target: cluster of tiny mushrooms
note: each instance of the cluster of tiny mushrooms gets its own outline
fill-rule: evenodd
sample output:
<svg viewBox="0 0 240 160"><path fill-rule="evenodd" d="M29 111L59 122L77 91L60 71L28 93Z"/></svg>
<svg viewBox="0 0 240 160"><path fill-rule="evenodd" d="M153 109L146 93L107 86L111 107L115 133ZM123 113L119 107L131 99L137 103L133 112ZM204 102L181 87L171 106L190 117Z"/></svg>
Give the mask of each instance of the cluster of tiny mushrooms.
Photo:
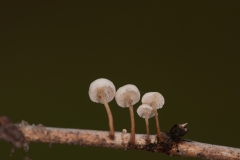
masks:
<svg viewBox="0 0 240 160"><path fill-rule="evenodd" d="M111 139L114 139L114 130L113 119L112 115L108 102L112 101L115 96L115 99L118 105L123 108L128 107L130 111L131 125L131 144L135 144L135 125L134 118L133 105L137 103L140 99L140 93L138 89L135 85L131 84L128 84L121 87L116 91L114 84L109 80L104 78L99 78L91 83L89 89L89 96L92 101L97 103L101 103L105 106L107 113L109 121L110 135L109 135ZM149 128L148 119L154 116L155 116L157 133L158 139L163 142L163 138L161 136L160 128L159 124L158 115L157 109L162 108L164 104L164 97L158 92L149 92L145 94L144 94L141 101L142 103L143 104L138 107L137 112L140 117L145 118L147 135L146 141L150 143L149 134Z"/></svg>

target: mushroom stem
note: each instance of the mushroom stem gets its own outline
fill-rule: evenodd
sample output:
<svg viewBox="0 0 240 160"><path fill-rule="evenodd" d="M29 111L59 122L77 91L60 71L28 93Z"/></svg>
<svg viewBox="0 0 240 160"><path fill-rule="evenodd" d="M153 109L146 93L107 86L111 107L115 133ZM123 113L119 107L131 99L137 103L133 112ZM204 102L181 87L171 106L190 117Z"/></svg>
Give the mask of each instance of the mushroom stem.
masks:
<svg viewBox="0 0 240 160"><path fill-rule="evenodd" d="M156 125L158 137L161 142L163 141L163 138L161 136L160 127L159 123L158 114L156 107L156 104L153 105L153 110L155 114Z"/></svg>
<svg viewBox="0 0 240 160"><path fill-rule="evenodd" d="M150 135L149 130L149 123L148 119L149 119L147 115L145 115L146 128L147 134L147 142L148 144L150 142L149 133Z"/></svg>
<svg viewBox="0 0 240 160"><path fill-rule="evenodd" d="M131 121L131 143L134 144L135 144L135 127L134 116L133 107L131 103L129 106Z"/></svg>
<svg viewBox="0 0 240 160"><path fill-rule="evenodd" d="M108 104L105 96L103 96L101 97L103 102L104 102L104 105L106 109L109 121L110 135L110 139L114 139L114 130L113 119L112 114L110 108Z"/></svg>

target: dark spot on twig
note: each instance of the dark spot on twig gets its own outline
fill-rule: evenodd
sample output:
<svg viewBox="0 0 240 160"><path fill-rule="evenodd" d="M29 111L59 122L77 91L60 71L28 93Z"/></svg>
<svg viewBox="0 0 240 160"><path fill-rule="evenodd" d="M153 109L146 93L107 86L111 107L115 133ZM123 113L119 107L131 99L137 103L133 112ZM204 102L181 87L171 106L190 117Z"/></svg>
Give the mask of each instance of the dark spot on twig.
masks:
<svg viewBox="0 0 240 160"><path fill-rule="evenodd" d="M101 138L103 139L99 139L100 145L101 146L105 146L107 141L105 140L107 139Z"/></svg>
<svg viewBox="0 0 240 160"><path fill-rule="evenodd" d="M144 148L148 151L152 152L156 150L157 149L157 145L154 144L154 143L151 143L147 144Z"/></svg>
<svg viewBox="0 0 240 160"><path fill-rule="evenodd" d="M106 139L102 138L101 142L104 143L106 143Z"/></svg>
<svg viewBox="0 0 240 160"><path fill-rule="evenodd" d="M8 117L4 116L0 117L0 138L8 142L12 143L12 145L19 148L23 146L24 144L25 138L23 134L18 128L17 126L10 121Z"/></svg>
<svg viewBox="0 0 240 160"><path fill-rule="evenodd" d="M128 145L126 149L138 149L140 147L137 145L135 145L131 143L128 143Z"/></svg>
<svg viewBox="0 0 240 160"><path fill-rule="evenodd" d="M178 142L178 143L182 141L182 140L181 136L182 137L190 130L186 127L187 125L187 123L183 124L177 124L172 127L168 133L168 134L171 138L173 141Z"/></svg>
<svg viewBox="0 0 240 160"><path fill-rule="evenodd" d="M99 135L97 135L94 137L98 140L99 139Z"/></svg>
<svg viewBox="0 0 240 160"><path fill-rule="evenodd" d="M114 140L115 136L114 138L114 135L109 134L109 138L112 140Z"/></svg>
<svg viewBox="0 0 240 160"><path fill-rule="evenodd" d="M174 125L170 131L166 133L162 133L163 139L165 140L161 141L159 140L157 135L155 138L154 143L150 143L149 141L146 145L134 145L130 143L129 142L126 148L127 149L145 150L151 152L158 152L168 154L169 156L173 156L174 155L170 152L173 148L177 148L179 143L180 143L183 141L181 137L185 135L188 131L187 127L186 129L186 124L177 124L179 125Z"/></svg>
<svg viewBox="0 0 240 160"><path fill-rule="evenodd" d="M202 159L206 159L206 156L204 154L200 153L199 154L198 152L197 157Z"/></svg>

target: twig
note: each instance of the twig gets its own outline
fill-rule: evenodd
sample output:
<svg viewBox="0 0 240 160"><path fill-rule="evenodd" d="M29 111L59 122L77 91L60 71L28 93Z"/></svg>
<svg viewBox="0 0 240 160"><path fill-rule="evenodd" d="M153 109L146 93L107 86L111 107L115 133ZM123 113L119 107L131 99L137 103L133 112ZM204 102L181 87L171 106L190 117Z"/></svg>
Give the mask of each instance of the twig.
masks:
<svg viewBox="0 0 240 160"><path fill-rule="evenodd" d="M32 126L28 125L26 126L20 126L19 128L24 135L27 142L37 142L52 143L71 144L85 146L94 146L103 147L128 149L143 150L154 152L165 153L169 155L176 156L197 157L202 159L223 160L240 160L240 148L235 148L222 146L202 143L191 141L181 141L177 143L172 141L166 133L161 133L163 138L165 142L163 143L158 140L156 135L151 135L150 138L151 143L147 144L146 138L146 134L136 134L136 138L135 145L129 143L131 138L130 134L123 132L115 132L115 139L111 140L109 137L109 132L105 131L86 130L78 129L65 129L48 127L40 126Z"/></svg>
<svg viewBox="0 0 240 160"><path fill-rule="evenodd" d="M240 160L240 148L235 148L216 145L208 144L192 141L186 141L182 139L178 135L184 135L180 127L178 126L184 126L186 125L177 125L172 128L169 133L160 132L164 141L163 142L159 141L156 135L150 135L150 144L146 139L146 134L136 134L136 140L134 145L130 144L131 135L124 130L123 132L115 132L115 139L111 140L109 136L109 132L105 131L88 130L76 129L54 128L50 127L45 127L42 125L35 126L26 124L27 123L23 123L15 125L18 130L13 132L21 132L24 137L24 143L32 142L55 143L66 144L70 144L84 146L93 146L113 148L121 148L127 150L143 150L153 152L163 153L167 154L171 156L182 156L199 158L203 159L220 160ZM9 125L13 125L12 123L8 124L4 124L0 122L0 138L8 141L15 145L15 142L18 146L24 146L24 144L20 145L18 144L23 142L22 139L16 143L13 137L10 141L8 137L8 133L12 137L11 131L12 130L7 130Z"/></svg>

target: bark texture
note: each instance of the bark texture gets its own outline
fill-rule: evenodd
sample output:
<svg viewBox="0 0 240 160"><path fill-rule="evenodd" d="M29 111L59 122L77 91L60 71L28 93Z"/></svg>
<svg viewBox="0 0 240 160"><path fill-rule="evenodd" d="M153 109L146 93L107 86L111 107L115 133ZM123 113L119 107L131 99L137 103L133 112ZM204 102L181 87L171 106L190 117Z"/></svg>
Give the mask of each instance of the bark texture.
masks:
<svg viewBox="0 0 240 160"><path fill-rule="evenodd" d="M120 148L128 150L134 149L135 150L143 150L153 152L164 153L173 156L179 156L194 157L203 159L222 160L240 160L240 148L235 148L222 146L203 143L192 141L186 141L179 138L169 136L169 134L161 132L164 142L159 141L156 135L150 135L150 143L148 144L146 140L146 134L136 134L135 145L129 143L131 139L131 134L123 132L115 132L115 139L111 140L109 137L109 132L105 131L88 130L76 129L65 129L40 126L21 125L22 124L18 126L20 131L24 134L25 140L27 142L36 142L51 143L70 144L84 146L93 146L115 148Z"/></svg>
<svg viewBox="0 0 240 160"><path fill-rule="evenodd" d="M240 160L240 148L235 148L222 146L203 143L192 141L187 141L181 138L188 132L187 123L183 124L178 124L172 127L172 129L167 133L161 132L161 137L164 139L160 141L157 135L149 135L150 141L147 141L147 134L136 134L134 144L130 143L131 139L131 134L127 133L125 129L123 129L123 132L115 132L115 136L114 139L110 138L109 132L105 131L88 130L78 129L69 129L61 128L45 127L42 125L30 125L25 122L18 124L13 124L7 117L3 116L4 117L0 117L0 139L7 141L11 143L16 147L27 147L27 142L36 142L49 143L70 144L84 146L95 146L99 147L120 148L127 150L142 150L146 151L162 153L167 154L171 156L179 156L192 157L204 159L217 160Z"/></svg>

